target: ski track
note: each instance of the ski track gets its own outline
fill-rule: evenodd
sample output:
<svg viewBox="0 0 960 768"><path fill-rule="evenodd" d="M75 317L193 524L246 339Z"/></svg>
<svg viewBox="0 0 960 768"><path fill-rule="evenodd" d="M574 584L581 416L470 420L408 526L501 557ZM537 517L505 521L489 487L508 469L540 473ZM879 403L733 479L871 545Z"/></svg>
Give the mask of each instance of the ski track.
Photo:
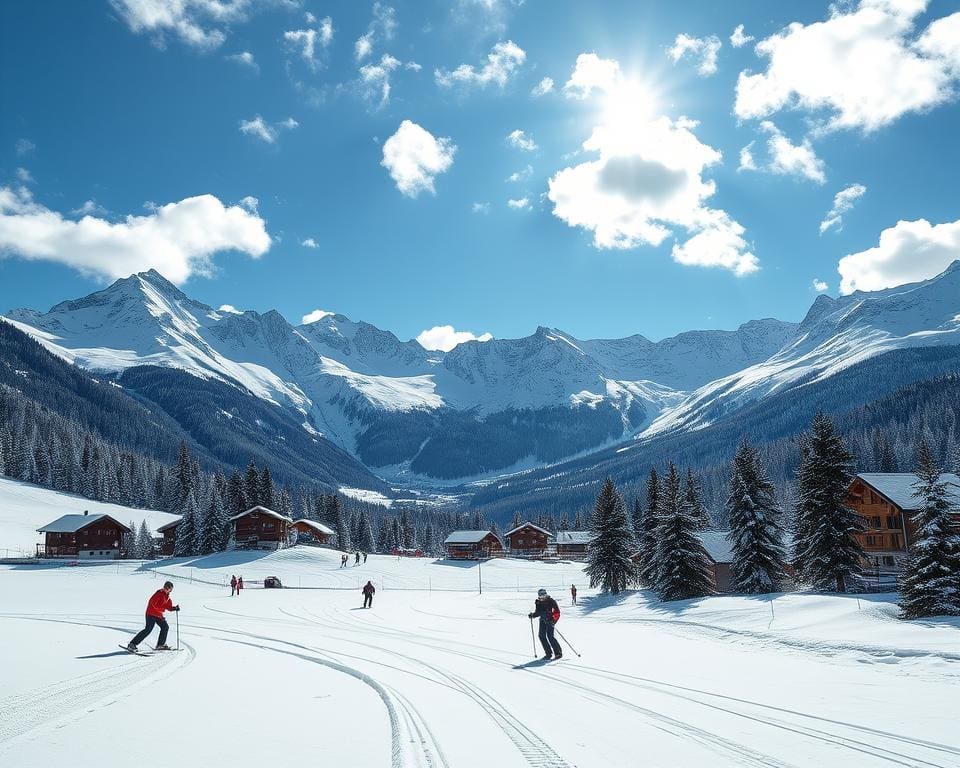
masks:
<svg viewBox="0 0 960 768"><path fill-rule="evenodd" d="M194 661L197 653L189 643L183 643L186 654L171 653L163 660L150 661L134 657L121 665L60 681L26 692L0 699L0 754L37 732L77 720L174 674ZM90 622L50 618L41 616L3 614L3 618L67 624L106 629L129 635L130 628ZM144 674L143 664L151 666L148 674Z"/></svg>

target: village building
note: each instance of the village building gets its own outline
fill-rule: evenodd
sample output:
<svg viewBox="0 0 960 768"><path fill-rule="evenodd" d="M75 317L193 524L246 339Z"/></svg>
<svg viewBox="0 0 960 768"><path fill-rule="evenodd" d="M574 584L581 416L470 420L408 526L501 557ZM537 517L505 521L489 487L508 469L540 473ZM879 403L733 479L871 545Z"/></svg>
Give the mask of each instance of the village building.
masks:
<svg viewBox="0 0 960 768"><path fill-rule="evenodd" d="M45 536L45 544L37 544L37 556L46 558L115 559L126 557L126 553L123 549L123 535L132 532L128 527L105 514L90 514L86 511L82 514L71 514L65 515L39 529Z"/></svg>
<svg viewBox="0 0 960 768"><path fill-rule="evenodd" d="M329 544L336 534L333 530L319 522L305 518L294 520L291 525L291 529L296 532L297 543L312 543Z"/></svg>
<svg viewBox="0 0 960 768"><path fill-rule="evenodd" d="M733 555L731 545L727 538L729 531L723 530L704 530L696 533L708 556L708 574L711 580L713 590L718 593L730 592L732 588L732 565ZM635 562L641 562L641 553L637 552L630 557Z"/></svg>
<svg viewBox="0 0 960 768"><path fill-rule="evenodd" d="M275 511L262 506L255 506L235 516L230 519L233 526L233 538L237 549L279 549L288 545L293 538L291 534L292 519Z"/></svg>
<svg viewBox="0 0 960 768"><path fill-rule="evenodd" d="M497 535L490 531L467 530L455 531L448 535L444 542L448 557L452 559L471 560L484 559L503 556L503 546Z"/></svg>
<svg viewBox="0 0 960 768"><path fill-rule="evenodd" d="M589 544L595 538L594 534L588 531L559 531L556 535L556 553L558 557L570 559L582 559L586 558Z"/></svg>
<svg viewBox="0 0 960 768"><path fill-rule="evenodd" d="M530 522L526 522L506 533L509 553L511 557L542 558L556 553L554 534Z"/></svg>
<svg viewBox="0 0 960 768"><path fill-rule="evenodd" d="M156 532L162 536L162 541L159 548L160 554L168 557L174 554L176 539L176 529L182 518L181 517L157 528Z"/></svg>

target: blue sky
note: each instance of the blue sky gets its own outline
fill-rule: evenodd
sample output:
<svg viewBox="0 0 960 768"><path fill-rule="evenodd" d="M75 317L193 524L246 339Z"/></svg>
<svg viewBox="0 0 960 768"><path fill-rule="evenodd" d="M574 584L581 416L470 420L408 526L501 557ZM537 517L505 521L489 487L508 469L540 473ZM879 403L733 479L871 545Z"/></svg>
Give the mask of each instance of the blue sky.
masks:
<svg viewBox="0 0 960 768"><path fill-rule="evenodd" d="M960 66L960 3L916 0L868 0L838 4L512 1L410 2L242 0L94 0L84 3L5 3L0 12L0 308L41 308L98 289L120 275L154 266L203 302L262 311L275 307L293 322L315 309L338 311L410 338L437 325L505 338L528 335L539 325L558 327L583 339L643 334L655 339L693 328L731 328L757 316L800 320L818 290L870 289L931 276L960 254L960 195L957 191ZM841 191L839 220L819 230ZM837 262L848 256L843 286Z"/></svg>

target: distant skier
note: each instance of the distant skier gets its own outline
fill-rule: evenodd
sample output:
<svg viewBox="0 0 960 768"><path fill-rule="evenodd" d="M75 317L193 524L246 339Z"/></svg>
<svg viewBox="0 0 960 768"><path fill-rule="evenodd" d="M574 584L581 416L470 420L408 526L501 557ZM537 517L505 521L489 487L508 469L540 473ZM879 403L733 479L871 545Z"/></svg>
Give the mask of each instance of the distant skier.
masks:
<svg viewBox="0 0 960 768"><path fill-rule="evenodd" d="M154 593L149 600L146 608L145 627L130 642L125 648L132 653L138 653L138 646L152 631L155 625L161 628L156 650L172 650L166 643L169 626L163 615L165 611L180 611L179 605L172 604L170 597L174 584L168 580L162 588Z"/></svg>
<svg viewBox="0 0 960 768"><path fill-rule="evenodd" d="M342 568L346 567L348 558L348 555L344 552L341 556L341 568Z"/></svg>
<svg viewBox="0 0 960 768"><path fill-rule="evenodd" d="M361 554L359 550L355 552L355 565L359 565L360 563L361 558Z"/></svg>
<svg viewBox="0 0 960 768"><path fill-rule="evenodd" d="M369 580L364 586L362 590L364 597L363 608L372 608L373 597L376 591L372 581Z"/></svg>
<svg viewBox="0 0 960 768"><path fill-rule="evenodd" d="M577 605L577 589L576 585L571 585L570 589L572 601L572 605Z"/></svg>
<svg viewBox="0 0 960 768"><path fill-rule="evenodd" d="M365 564L367 560L368 555L369 554L364 551L362 554L363 562Z"/></svg>
<svg viewBox="0 0 960 768"><path fill-rule="evenodd" d="M236 592L237 596L239 596L241 591L244 587L243 580L242 576L238 577L237 580Z"/></svg>
<svg viewBox="0 0 960 768"><path fill-rule="evenodd" d="M230 582L231 588L231 596L235 596L237 592L237 579L236 575L232 575Z"/></svg>
<svg viewBox="0 0 960 768"><path fill-rule="evenodd" d="M554 627L560 615L560 610L556 601L548 595L546 589L542 588L538 590L538 596L535 602L535 612L528 614L529 619L539 618L539 638L545 652L544 659L548 660L552 658L562 659L562 649L554 634Z"/></svg>

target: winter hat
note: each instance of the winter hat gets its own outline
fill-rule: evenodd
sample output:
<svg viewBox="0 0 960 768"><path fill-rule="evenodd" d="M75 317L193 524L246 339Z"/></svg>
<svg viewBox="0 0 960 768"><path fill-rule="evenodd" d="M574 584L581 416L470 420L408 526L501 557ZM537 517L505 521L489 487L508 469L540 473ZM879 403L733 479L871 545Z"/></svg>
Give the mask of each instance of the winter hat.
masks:
<svg viewBox="0 0 960 768"><path fill-rule="evenodd" d="M547 596L547 590L544 588L540 588L538 591L538 596Z"/></svg>

